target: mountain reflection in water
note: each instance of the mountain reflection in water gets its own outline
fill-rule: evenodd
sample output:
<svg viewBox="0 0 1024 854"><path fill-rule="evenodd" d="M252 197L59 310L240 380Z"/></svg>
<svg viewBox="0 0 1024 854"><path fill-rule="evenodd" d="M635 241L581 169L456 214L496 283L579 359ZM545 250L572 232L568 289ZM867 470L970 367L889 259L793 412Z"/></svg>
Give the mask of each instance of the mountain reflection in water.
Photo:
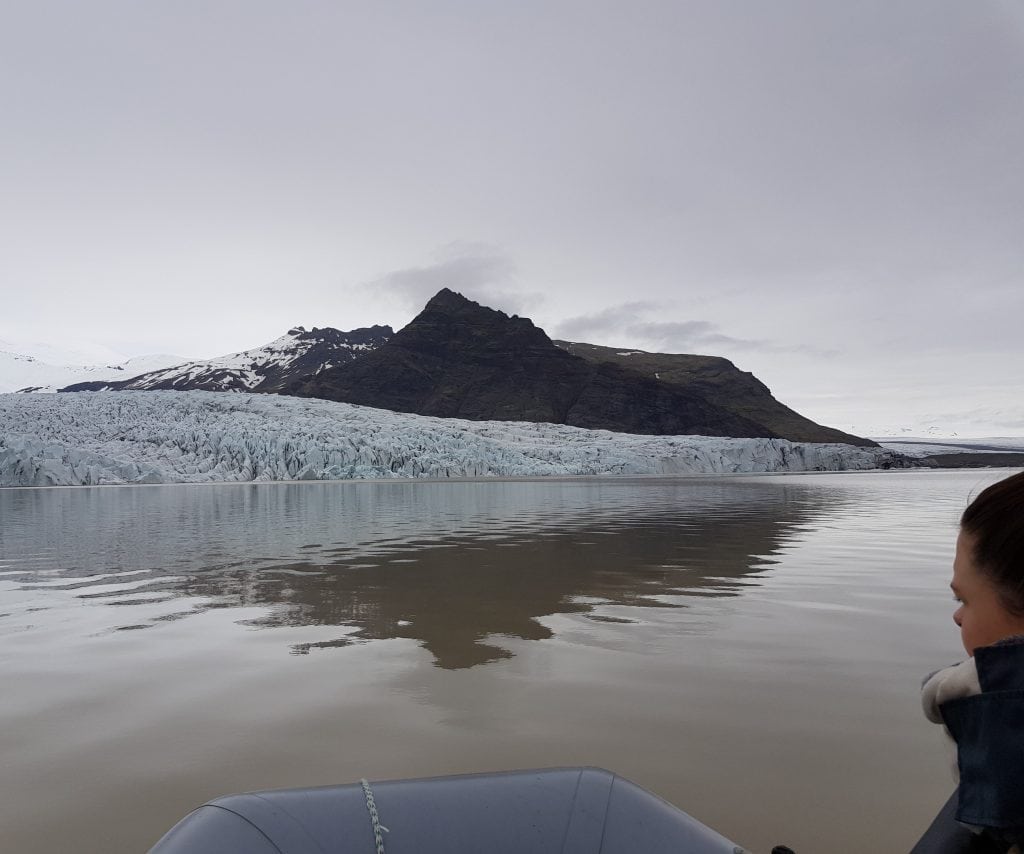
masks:
<svg viewBox="0 0 1024 854"><path fill-rule="evenodd" d="M553 636L543 617L574 612L597 621L627 624L642 621L643 609L686 609L700 596L737 596L773 564L773 556L827 508L830 514L838 511L841 494L740 481L537 481L298 484L10 491L3 493L2 573L25 591L36 591L33 610L49 608L46 592L70 594L81 601L118 606L113 630L143 630L214 608L262 608L267 613L246 625L339 627L336 639L291 645L295 653L390 638L414 639L429 650L439 668L460 669L511 657L501 636L537 641ZM700 623L681 621L680 631L699 630Z"/></svg>

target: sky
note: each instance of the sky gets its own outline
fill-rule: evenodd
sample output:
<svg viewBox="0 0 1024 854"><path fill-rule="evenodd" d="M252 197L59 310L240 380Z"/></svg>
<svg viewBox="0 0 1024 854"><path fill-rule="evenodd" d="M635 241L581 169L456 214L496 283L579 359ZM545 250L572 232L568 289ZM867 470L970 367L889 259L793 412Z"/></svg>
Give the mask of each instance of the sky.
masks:
<svg viewBox="0 0 1024 854"><path fill-rule="evenodd" d="M865 435L1024 436L1024 4L1017 0L713 0L382 2L222 0L33 2L6 4L0 36L0 339L8 349L47 346L104 361L158 352L207 358L264 344L296 325L353 328L381 322L400 329L441 286L534 322L554 337L626 348L721 355L763 380L780 400L819 422Z"/></svg>

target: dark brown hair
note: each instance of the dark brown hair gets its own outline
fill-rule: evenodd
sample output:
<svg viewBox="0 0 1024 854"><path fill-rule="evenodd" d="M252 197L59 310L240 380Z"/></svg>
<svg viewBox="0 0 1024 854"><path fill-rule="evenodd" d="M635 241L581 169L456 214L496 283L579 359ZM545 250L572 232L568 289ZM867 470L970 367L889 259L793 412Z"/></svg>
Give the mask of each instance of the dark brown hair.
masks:
<svg viewBox="0 0 1024 854"><path fill-rule="evenodd" d="M973 539L973 558L978 567L995 582L1007 610L1017 615L1024 615L1024 471L1000 481L986 488L972 501L961 517L961 529Z"/></svg>

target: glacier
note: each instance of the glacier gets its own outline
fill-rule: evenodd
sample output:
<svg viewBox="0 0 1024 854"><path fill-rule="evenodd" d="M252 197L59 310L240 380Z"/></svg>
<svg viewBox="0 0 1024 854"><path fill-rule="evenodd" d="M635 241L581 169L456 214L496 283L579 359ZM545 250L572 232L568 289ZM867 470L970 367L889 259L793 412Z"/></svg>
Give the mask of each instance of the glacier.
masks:
<svg viewBox="0 0 1024 854"><path fill-rule="evenodd" d="M798 443L779 439L737 439L720 437L636 435L542 423L453 420L399 413L331 401L262 394L192 391L122 391L24 395L0 393L0 483L2 487L402 478L456 478L774 472L887 468L907 465L906 457L892 450L835 444Z"/></svg>
<svg viewBox="0 0 1024 854"><path fill-rule="evenodd" d="M114 382L178 364L184 360L179 356L157 354L135 357L116 364L94 365L55 364L46 362L32 355L0 349L0 392L28 391L39 392L55 392L58 388L76 383L97 381Z"/></svg>

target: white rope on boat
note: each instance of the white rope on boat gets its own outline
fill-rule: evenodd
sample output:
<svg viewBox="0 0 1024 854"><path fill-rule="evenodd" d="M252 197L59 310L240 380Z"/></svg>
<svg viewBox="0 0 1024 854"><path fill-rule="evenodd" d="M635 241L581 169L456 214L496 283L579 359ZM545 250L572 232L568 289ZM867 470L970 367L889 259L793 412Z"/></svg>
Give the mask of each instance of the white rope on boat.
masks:
<svg viewBox="0 0 1024 854"><path fill-rule="evenodd" d="M369 783L366 778L360 780L366 799L366 804L370 817L373 830L376 849L375 854L385 854L385 850L383 838L383 833L390 831L380 823L379 816L372 791Z"/></svg>

